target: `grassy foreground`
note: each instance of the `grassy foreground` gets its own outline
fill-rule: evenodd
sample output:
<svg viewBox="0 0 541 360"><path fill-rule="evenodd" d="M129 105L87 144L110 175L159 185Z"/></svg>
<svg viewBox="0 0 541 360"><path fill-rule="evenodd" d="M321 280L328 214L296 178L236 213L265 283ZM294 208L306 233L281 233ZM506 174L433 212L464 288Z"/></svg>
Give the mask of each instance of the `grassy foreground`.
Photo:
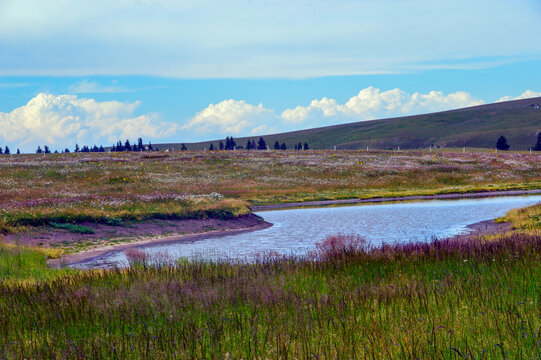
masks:
<svg viewBox="0 0 541 360"><path fill-rule="evenodd" d="M34 285L0 283L0 355L4 358L60 359L65 358L124 358L137 359L160 358L216 358L346 359L361 358L518 359L537 359L541 357L541 235L515 234L489 242L469 241L464 242L442 241L432 243L362 250L356 238L338 237L328 239L311 259L279 259L270 257L255 264L181 263L174 267L147 267L141 264L126 270L81 272Z"/></svg>

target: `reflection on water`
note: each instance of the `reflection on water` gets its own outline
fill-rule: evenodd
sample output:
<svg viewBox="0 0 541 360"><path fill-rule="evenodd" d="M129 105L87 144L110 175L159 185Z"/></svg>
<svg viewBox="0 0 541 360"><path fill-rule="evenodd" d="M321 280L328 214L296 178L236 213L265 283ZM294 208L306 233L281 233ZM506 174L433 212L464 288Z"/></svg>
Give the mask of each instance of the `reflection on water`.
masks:
<svg viewBox="0 0 541 360"><path fill-rule="evenodd" d="M174 258L189 257L247 259L257 254L271 251L286 254L301 255L315 248L315 243L322 241L327 235L340 233L361 235L372 244L428 241L435 237L442 238L469 232L467 225L502 216L510 209L524 207L541 201L541 196L521 196L517 197L501 197L477 199L407 202L334 207L311 208L271 211L256 213L275 226L263 230L234 235L210 238L190 243L180 243L157 245L150 245L142 249L151 256ZM84 267L126 266L127 262L124 252L114 252L79 266Z"/></svg>

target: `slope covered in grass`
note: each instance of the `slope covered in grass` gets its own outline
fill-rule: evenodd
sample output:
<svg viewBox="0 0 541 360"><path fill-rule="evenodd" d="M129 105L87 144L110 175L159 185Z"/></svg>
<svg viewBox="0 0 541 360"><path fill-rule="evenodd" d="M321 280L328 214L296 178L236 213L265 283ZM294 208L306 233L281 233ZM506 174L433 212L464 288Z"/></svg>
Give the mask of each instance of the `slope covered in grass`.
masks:
<svg viewBox="0 0 541 360"><path fill-rule="evenodd" d="M527 150L535 145L537 132L541 131L541 110L529 105L541 103L541 97L479 106L430 114L352 123L271 135L262 134L268 145L272 147L275 141L283 142L291 149L299 142L307 142L312 149L331 149L335 146L339 149L364 149L368 146L377 149L395 148L408 149L427 148L431 146L452 147L493 148L500 135L505 135L512 150ZM216 147L219 140L188 144L188 150L208 148L212 142ZM245 146L248 139L258 140L259 136L236 138L237 145ZM159 144L160 148L173 148L180 150L182 144Z"/></svg>

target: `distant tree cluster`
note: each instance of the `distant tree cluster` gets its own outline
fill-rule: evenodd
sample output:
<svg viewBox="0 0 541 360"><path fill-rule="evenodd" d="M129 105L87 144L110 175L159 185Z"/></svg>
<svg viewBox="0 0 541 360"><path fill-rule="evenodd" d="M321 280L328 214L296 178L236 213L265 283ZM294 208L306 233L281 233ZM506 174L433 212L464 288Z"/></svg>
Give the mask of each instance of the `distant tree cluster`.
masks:
<svg viewBox="0 0 541 360"><path fill-rule="evenodd" d="M152 151L154 150L150 141L148 145L144 145L143 142L142 138L139 138L137 142L132 145L128 139L124 142L124 144L119 140L115 145L114 143L111 149L112 152L135 152L148 151Z"/></svg>
<svg viewBox="0 0 541 360"><path fill-rule="evenodd" d="M511 147L507 144L507 140L504 135L500 136L495 145L496 149L501 150L507 151Z"/></svg>
<svg viewBox="0 0 541 360"><path fill-rule="evenodd" d="M8 146L6 145L4 149L2 149L1 145L0 148L0 154L4 154L8 155L12 153L11 152ZM18 155L20 153L18 149L17 150Z"/></svg>

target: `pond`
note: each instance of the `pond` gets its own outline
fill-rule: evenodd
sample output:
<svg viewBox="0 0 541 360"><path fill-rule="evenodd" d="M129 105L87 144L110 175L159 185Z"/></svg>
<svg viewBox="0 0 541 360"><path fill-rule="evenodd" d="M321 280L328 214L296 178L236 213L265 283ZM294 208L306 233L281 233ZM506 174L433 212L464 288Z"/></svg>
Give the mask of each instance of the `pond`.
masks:
<svg viewBox="0 0 541 360"><path fill-rule="evenodd" d="M356 234L365 238L372 245L430 241L434 238L444 238L470 232L468 225L502 216L511 209L523 207L541 202L541 195L531 196L498 197L478 199L418 201L333 207L306 208L260 212L255 213L271 223L272 227L262 230L226 236L218 236L192 242L149 245L140 249L155 258L166 257L170 259L199 257L217 259L249 259L259 253L272 252L287 255L301 255L315 248L315 244L324 240L326 236L336 234ZM126 266L128 261L122 250L76 265L83 268Z"/></svg>

